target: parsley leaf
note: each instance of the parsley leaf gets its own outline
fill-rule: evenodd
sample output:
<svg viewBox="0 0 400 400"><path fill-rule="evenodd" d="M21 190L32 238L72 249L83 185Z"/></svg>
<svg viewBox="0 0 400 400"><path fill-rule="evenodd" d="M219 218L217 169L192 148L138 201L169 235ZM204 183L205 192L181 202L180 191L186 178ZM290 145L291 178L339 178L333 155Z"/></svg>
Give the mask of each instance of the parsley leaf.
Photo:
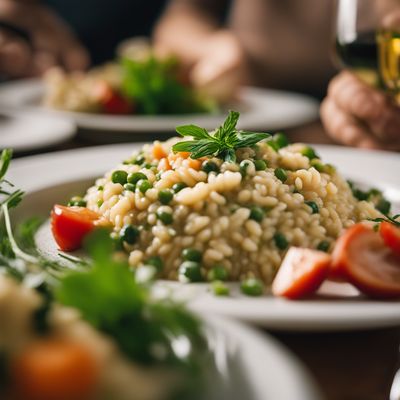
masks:
<svg viewBox="0 0 400 400"><path fill-rule="evenodd" d="M249 147L253 146L260 141L270 136L270 134L237 130L236 126L240 115L237 111L230 111L224 123L212 134L208 132L203 128L193 125L186 125L177 127L176 130L181 136L191 136L194 140L179 142L175 144L172 148L174 152L191 152L190 157L195 159L207 156L216 156L228 162L236 162L236 156L235 151L240 148Z"/></svg>

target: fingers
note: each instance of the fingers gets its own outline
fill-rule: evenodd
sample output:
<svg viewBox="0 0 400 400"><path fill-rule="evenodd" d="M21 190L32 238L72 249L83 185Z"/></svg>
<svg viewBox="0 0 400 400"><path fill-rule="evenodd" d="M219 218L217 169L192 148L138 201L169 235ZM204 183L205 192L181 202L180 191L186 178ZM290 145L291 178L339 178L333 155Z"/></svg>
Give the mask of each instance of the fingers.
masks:
<svg viewBox="0 0 400 400"><path fill-rule="evenodd" d="M16 35L11 33L6 30L0 30L0 72L5 75L16 78L19 77L29 76L33 73L29 67L31 61L32 53L30 46L27 42Z"/></svg>
<svg viewBox="0 0 400 400"><path fill-rule="evenodd" d="M30 35L33 49L38 54L34 57L32 68L36 68L37 72L43 72L47 68L55 64L60 64L69 70L82 69L86 68L89 63L89 57L87 52L79 42L66 24L49 9L40 4L32 2L26 2L11 0L0 0L0 18L6 22L26 31Z"/></svg>
<svg viewBox="0 0 400 400"><path fill-rule="evenodd" d="M382 26L387 29L390 30L395 30L399 28L400 26L400 10L396 10L396 11L389 14L384 17L382 22Z"/></svg>
<svg viewBox="0 0 400 400"><path fill-rule="evenodd" d="M374 135L384 141L389 142L395 142L400 143L400 108L392 104L388 101L385 107L379 116L373 119L369 119L369 125L371 130Z"/></svg>
<svg viewBox="0 0 400 400"><path fill-rule="evenodd" d="M73 33L69 28L62 20L49 10L42 9L40 17L40 28L35 30L33 36L36 46L46 52L54 54L58 57L58 61L68 70L82 70L88 67L89 63L89 56L87 52L77 39Z"/></svg>
<svg viewBox="0 0 400 400"><path fill-rule="evenodd" d="M380 117L387 103L387 100L384 94L368 86L360 80L353 74L347 71L343 71L334 78L330 84L328 90L328 96L333 99L338 106L358 118L368 120L373 120Z"/></svg>
<svg viewBox="0 0 400 400"><path fill-rule="evenodd" d="M375 139L371 137L368 131L355 119L350 115L345 112L336 104L334 100L328 97L322 102L320 111L322 122L328 134L337 141L347 145L373 149L381 148L380 144Z"/></svg>

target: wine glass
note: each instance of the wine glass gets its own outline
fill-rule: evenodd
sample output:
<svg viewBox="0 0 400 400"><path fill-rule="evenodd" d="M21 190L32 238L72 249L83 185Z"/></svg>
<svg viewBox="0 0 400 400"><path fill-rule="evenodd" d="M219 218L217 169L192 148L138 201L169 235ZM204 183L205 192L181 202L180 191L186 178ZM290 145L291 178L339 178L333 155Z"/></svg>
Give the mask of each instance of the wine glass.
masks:
<svg viewBox="0 0 400 400"><path fill-rule="evenodd" d="M337 0L336 31L336 60L341 67L349 68L368 84L384 89L400 106L400 0Z"/></svg>

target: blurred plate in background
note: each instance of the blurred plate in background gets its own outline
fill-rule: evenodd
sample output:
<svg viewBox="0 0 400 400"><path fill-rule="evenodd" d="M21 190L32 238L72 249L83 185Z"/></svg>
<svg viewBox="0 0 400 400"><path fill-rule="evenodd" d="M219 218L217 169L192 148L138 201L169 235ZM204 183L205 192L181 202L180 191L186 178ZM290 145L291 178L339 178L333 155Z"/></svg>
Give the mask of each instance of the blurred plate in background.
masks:
<svg viewBox="0 0 400 400"><path fill-rule="evenodd" d="M23 113L19 112L8 111L3 112L0 108L0 149L7 148L11 148L16 152L28 151L40 148L44 148L58 144L67 140L74 136L76 129L74 123L68 119L63 118L56 116L47 116L40 113L26 112Z"/></svg>
<svg viewBox="0 0 400 400"><path fill-rule="evenodd" d="M7 108L22 110L40 111L47 114L66 116L72 119L78 127L94 131L109 131L128 134L138 132L174 132L176 126L192 123L197 124L209 130L219 126L225 117L225 112L220 114L198 114L151 116L138 115L124 116L118 116L50 110L41 105L44 89L43 83L36 79L7 83L0 86L0 109ZM252 130L276 130L300 125L318 118L318 102L310 97L296 93L249 87L245 87L240 90L239 100L228 107L242 112L238 128Z"/></svg>

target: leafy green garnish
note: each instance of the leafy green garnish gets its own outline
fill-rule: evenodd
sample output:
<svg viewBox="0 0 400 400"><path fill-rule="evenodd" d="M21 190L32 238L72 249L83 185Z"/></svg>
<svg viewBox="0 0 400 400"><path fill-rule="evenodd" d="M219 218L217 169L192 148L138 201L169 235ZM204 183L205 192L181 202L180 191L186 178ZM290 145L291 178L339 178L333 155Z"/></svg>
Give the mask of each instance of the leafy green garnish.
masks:
<svg viewBox="0 0 400 400"><path fill-rule="evenodd" d="M112 244L107 231L99 230L94 232L87 243L88 250L93 260L92 268L84 272L73 272L61 279L60 285L56 291L56 298L62 304L73 307L79 310L84 318L101 331L113 337L124 354L135 361L146 365L161 364L195 367L202 353L206 348L206 344L202 336L198 320L184 310L182 306L165 299L158 301L151 299L148 287L140 284L135 279L134 274L126 263L114 260L112 256ZM181 342L183 347L186 351L178 348Z"/></svg>
<svg viewBox="0 0 400 400"><path fill-rule="evenodd" d="M121 65L123 73L122 90L126 97L133 99L138 112L142 114L154 115L159 114L175 114L199 112L209 112L213 110L207 103L198 99L193 90L179 81L179 75L178 64L176 58L169 58L164 60L160 60L150 55L149 57L139 60L133 60L129 58L125 58L121 60Z"/></svg>
<svg viewBox="0 0 400 400"><path fill-rule="evenodd" d="M194 140L178 142L171 148L175 152L191 152L190 158L196 159L207 156L216 156L228 162L236 162L236 156L235 151L240 148L250 147L262 140L270 136L270 134L244 131L239 131L236 127L240 113L235 111L230 111L228 116L222 125L211 135L206 129L193 125L186 125L177 127L176 130L181 136L191 136Z"/></svg>
<svg viewBox="0 0 400 400"><path fill-rule="evenodd" d="M379 217L381 218L369 219L370 221L379 223L382 222L388 222L398 227L400 227L400 214L397 214L392 217L388 216L384 217L386 218Z"/></svg>

